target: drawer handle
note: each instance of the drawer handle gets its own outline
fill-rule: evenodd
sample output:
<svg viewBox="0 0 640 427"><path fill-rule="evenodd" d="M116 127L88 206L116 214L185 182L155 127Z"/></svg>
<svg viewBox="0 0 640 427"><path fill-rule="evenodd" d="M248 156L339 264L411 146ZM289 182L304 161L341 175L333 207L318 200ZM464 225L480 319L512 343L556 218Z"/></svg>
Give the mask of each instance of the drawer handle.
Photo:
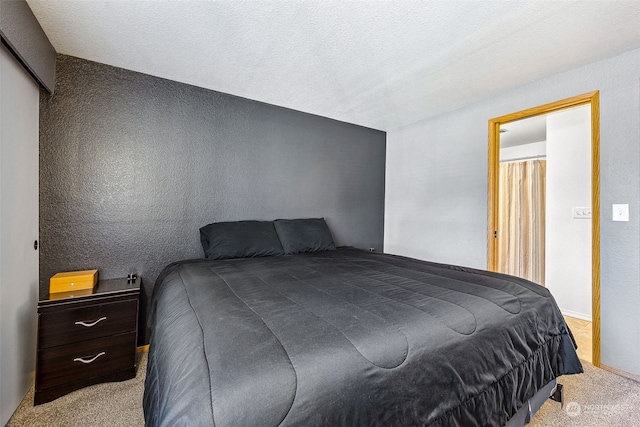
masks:
<svg viewBox="0 0 640 427"><path fill-rule="evenodd" d="M80 362L86 364L92 363L93 362L100 357L106 354L104 351L102 352L101 352L92 358L88 359L82 358L76 358L72 361L76 362Z"/></svg>
<svg viewBox="0 0 640 427"><path fill-rule="evenodd" d="M75 324L87 327L92 327L99 323L100 322L107 319L107 317L101 317L101 318L93 322L76 321Z"/></svg>

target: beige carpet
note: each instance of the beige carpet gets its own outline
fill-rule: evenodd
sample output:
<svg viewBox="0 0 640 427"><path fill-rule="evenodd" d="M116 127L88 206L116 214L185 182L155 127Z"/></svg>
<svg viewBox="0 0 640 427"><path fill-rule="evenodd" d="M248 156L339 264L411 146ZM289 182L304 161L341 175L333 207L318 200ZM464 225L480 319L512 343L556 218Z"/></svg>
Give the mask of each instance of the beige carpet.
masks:
<svg viewBox="0 0 640 427"><path fill-rule="evenodd" d="M140 352L139 357L137 374L135 378L127 381L101 384L92 386L70 393L51 402L36 406L33 405L34 391L32 386L6 427L28 426L33 427L127 427L144 426L144 420L142 408L142 395L146 370L147 352Z"/></svg>
<svg viewBox="0 0 640 427"><path fill-rule="evenodd" d="M140 353L140 359L137 378L128 381L96 385L71 393L52 402L33 407L33 389L27 395L7 426L52 427L94 426L98 427L119 426L128 427L143 426L142 397L146 367L146 353ZM560 382L565 385L565 405L562 410L559 403L547 400L530 425L536 427L574 426L585 427L619 426L621 427L640 426L640 384L585 363L585 374L561 377Z"/></svg>
<svg viewBox="0 0 640 427"><path fill-rule="evenodd" d="M571 426L584 427L618 426L623 427L640 426L640 383L594 367L590 363L583 362L585 373L580 375L563 376L558 381L564 385L564 409L557 402L547 401L536 415L530 425L534 427L554 427L558 426L567 427Z"/></svg>

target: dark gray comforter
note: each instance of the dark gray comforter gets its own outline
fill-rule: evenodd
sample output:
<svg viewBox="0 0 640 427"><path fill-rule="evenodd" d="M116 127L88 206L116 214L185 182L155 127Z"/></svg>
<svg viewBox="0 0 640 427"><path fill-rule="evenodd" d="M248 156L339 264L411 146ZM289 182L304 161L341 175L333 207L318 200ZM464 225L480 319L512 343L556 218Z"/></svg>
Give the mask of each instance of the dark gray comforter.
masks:
<svg viewBox="0 0 640 427"><path fill-rule="evenodd" d="M154 289L150 319L152 331L144 398L145 417L148 426L374 426L445 426L502 425L540 388L559 375L582 372L572 338L548 289L524 280L495 273L343 248L321 253L216 261L198 260L175 263L165 268Z"/></svg>

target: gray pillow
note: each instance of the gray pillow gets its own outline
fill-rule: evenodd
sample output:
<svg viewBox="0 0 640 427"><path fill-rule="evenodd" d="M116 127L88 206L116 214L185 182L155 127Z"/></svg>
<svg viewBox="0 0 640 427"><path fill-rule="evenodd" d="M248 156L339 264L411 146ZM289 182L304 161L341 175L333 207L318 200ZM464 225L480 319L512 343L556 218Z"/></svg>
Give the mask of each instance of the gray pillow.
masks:
<svg viewBox="0 0 640 427"><path fill-rule="evenodd" d="M284 253L272 221L237 221L235 222L221 222L209 224L200 229L200 236L202 245L206 258L211 259L243 258L276 255L283 255Z"/></svg>
<svg viewBox="0 0 640 427"><path fill-rule="evenodd" d="M281 219L274 222L275 228L285 253L289 254L305 252L315 252L320 251L335 250L335 246L329 229L324 218L310 218L308 219Z"/></svg>

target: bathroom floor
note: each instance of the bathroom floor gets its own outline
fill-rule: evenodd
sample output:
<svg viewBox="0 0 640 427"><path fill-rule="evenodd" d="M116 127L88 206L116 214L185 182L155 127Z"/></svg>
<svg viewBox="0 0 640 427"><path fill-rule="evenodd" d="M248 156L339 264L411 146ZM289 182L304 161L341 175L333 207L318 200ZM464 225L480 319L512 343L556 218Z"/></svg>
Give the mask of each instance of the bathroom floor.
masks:
<svg viewBox="0 0 640 427"><path fill-rule="evenodd" d="M580 359L584 360L590 363L592 362L592 323L588 321L566 316L564 316L565 320L571 331L578 345L577 353Z"/></svg>

